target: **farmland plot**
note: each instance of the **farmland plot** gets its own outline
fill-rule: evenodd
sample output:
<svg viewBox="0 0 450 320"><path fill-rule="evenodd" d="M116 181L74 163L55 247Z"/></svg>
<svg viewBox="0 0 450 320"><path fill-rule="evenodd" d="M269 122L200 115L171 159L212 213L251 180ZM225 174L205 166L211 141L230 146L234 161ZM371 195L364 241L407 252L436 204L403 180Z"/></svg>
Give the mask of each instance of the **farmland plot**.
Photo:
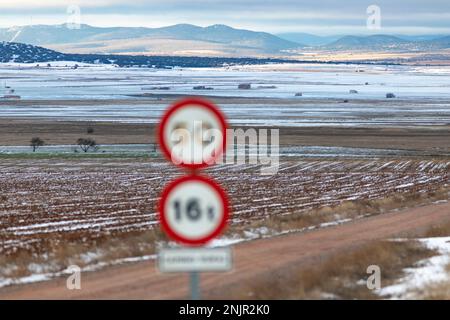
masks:
<svg viewBox="0 0 450 320"><path fill-rule="evenodd" d="M57 246L66 240L88 243L101 239L124 236L129 233L157 228L158 222L156 207L160 191L169 180L179 175L179 169L162 162L145 162L141 160L114 160L108 161L91 159L74 161L62 160L5 160L0 166L0 255L7 256L21 250L44 255L49 245ZM410 160L312 161L283 161L277 174L273 176L262 176L258 165L227 165L210 168L207 172L222 183L229 193L233 212L232 223L236 224L265 219L270 216L291 214L325 206L335 206L345 201L379 199L394 193L427 193L449 185L450 160Z"/></svg>

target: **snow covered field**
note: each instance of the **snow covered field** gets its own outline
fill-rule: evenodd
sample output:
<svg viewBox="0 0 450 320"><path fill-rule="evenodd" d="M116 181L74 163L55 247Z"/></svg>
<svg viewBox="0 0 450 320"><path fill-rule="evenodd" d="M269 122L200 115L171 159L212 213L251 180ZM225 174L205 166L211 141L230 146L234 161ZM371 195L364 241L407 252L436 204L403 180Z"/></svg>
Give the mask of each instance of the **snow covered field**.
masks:
<svg viewBox="0 0 450 320"><path fill-rule="evenodd" d="M266 104L250 103L227 103L221 106L232 124L247 125L297 126L414 125L445 125L450 123L450 109L446 100L450 98L450 68L397 66L315 65L275 65L236 67L212 69L182 69L164 70L121 68L106 66L81 66L77 70L60 66L52 68L5 64L0 67L2 83L12 87L23 100L42 100L31 105L5 104L0 107L0 117L48 118L59 120L114 121L156 123L167 105L141 102L138 96L146 93L187 95L198 94L226 97L233 97L289 99L289 103ZM124 99L130 103L89 103L72 106L62 103L54 105L45 104L49 100L84 100L88 99ZM252 90L238 90L238 83L252 83ZM350 102L337 104L325 99L342 99ZM193 90L193 86L207 86L213 90ZM396 99L385 99L388 92L396 94ZM304 99L313 99L310 103L303 104ZM298 92L303 93L302 97L293 97ZM357 90L356 95L349 90ZM300 104L292 104L297 100Z"/></svg>
<svg viewBox="0 0 450 320"><path fill-rule="evenodd" d="M410 104L390 102L387 106L375 106L369 103L353 102L344 104L328 103L322 101L298 106L278 104L273 106L269 106L265 104L246 103L236 104L221 104L221 108L227 116L231 124L242 126L252 125L257 126L294 127L329 126L406 126L421 125L419 126L446 125L450 123L450 107L445 103L436 103L425 105L413 102ZM49 119L56 120L83 121L104 121L134 123L158 123L163 111L167 108L167 104L138 104L134 103L113 105L98 103L91 105L70 106L62 104L51 107L44 102L34 104L30 106L17 104L0 106L0 117L5 118Z"/></svg>
<svg viewBox="0 0 450 320"><path fill-rule="evenodd" d="M401 98L450 98L449 67L431 67L344 65L274 65L231 67L212 69L183 69L163 70L127 68L116 68L109 66L82 66L76 70L62 67L46 68L46 63L42 63L40 68L27 67L22 65L6 64L0 65L0 76L25 99L101 99L116 98L143 92L168 92L160 90L152 90L153 87L169 87L169 93L192 94L202 92L193 90L193 86L202 85L214 88L207 91L207 95L258 97L291 98L298 92L302 92L306 98L355 98L354 94L348 93L351 89L360 91L357 97L368 99L384 99L387 92L392 92ZM241 83L251 83L254 89L250 90L238 90L237 86ZM268 88L273 85L277 88Z"/></svg>
<svg viewBox="0 0 450 320"><path fill-rule="evenodd" d="M100 237L152 229L157 223L156 202L162 187L171 179L180 174L179 170L164 162L86 160L3 160L0 166L0 254L5 255L13 253L19 248L39 252L52 240L70 238L90 242ZM450 162L446 161L299 161L282 163L278 174L272 178L259 175L259 165L228 165L213 167L207 171L225 186L233 200L233 223L237 224L264 219L273 215L284 215L320 207L337 205L347 200L363 200L383 198L397 192L404 193L419 192L424 193L448 186Z"/></svg>

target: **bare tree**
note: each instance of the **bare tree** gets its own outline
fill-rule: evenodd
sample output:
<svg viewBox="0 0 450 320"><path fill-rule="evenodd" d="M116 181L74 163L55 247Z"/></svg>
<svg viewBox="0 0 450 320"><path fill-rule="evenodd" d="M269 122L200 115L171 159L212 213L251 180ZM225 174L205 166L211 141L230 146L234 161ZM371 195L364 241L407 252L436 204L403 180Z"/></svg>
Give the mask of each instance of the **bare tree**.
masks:
<svg viewBox="0 0 450 320"><path fill-rule="evenodd" d="M92 150L96 151L99 148L95 140L94 140L90 138L79 138L77 141L77 143L80 148L83 152L87 152L92 149Z"/></svg>
<svg viewBox="0 0 450 320"><path fill-rule="evenodd" d="M33 137L30 142L30 146L32 147L34 153L39 147L40 147L44 145L44 141L38 137Z"/></svg>

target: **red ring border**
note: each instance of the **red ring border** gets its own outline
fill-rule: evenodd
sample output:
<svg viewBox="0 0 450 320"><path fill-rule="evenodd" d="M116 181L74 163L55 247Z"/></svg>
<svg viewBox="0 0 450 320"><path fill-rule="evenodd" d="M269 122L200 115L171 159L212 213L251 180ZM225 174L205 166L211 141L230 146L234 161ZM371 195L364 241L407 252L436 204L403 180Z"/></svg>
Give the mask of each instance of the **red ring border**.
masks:
<svg viewBox="0 0 450 320"><path fill-rule="evenodd" d="M200 246L205 244L218 236L225 229L230 215L229 202L228 197L224 190L213 180L207 177L196 175L189 175L177 179L170 182L168 186L163 191L162 196L159 202L159 213L160 223L167 235L174 240L192 246ZM188 182L195 181L205 183L214 188L219 195L224 206L224 211L220 223L214 231L203 237L195 240L186 238L181 236L171 229L165 217L165 204L170 193L177 185L190 181Z"/></svg>
<svg viewBox="0 0 450 320"><path fill-rule="evenodd" d="M205 99L191 97L179 101L174 104L167 110L163 116L161 121L157 129L158 142L162 150L164 155L169 161L173 163L170 151L166 144L164 140L164 128L169 119L170 116L175 112L187 105L196 105L207 109L215 114L218 118L222 127L223 141L222 150L216 154L214 158L208 160L215 160L221 156L222 156L226 149L227 141L227 136L226 132L227 126L228 128L226 119L224 115L215 104ZM186 164L182 162L177 166L187 168L193 170L204 168L209 166L208 161L204 161L199 164Z"/></svg>

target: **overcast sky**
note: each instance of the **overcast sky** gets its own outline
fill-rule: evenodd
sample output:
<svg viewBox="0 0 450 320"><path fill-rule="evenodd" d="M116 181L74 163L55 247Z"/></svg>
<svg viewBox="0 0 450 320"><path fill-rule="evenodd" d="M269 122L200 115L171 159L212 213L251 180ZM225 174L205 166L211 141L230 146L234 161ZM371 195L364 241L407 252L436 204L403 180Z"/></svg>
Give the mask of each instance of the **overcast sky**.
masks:
<svg viewBox="0 0 450 320"><path fill-rule="evenodd" d="M97 26L137 26L158 27L181 23L188 23L203 26L215 24L225 24L235 27L274 33L289 32L305 32L324 35L339 34L366 34L370 33L403 34L450 34L450 0L308 0L277 0L273 1L255 0L85 0L0 0L0 27L34 24L64 24L68 18L67 10L70 5L78 5L81 10L81 22ZM377 5L381 10L381 30L369 30L366 23L368 18L367 9L371 5Z"/></svg>

